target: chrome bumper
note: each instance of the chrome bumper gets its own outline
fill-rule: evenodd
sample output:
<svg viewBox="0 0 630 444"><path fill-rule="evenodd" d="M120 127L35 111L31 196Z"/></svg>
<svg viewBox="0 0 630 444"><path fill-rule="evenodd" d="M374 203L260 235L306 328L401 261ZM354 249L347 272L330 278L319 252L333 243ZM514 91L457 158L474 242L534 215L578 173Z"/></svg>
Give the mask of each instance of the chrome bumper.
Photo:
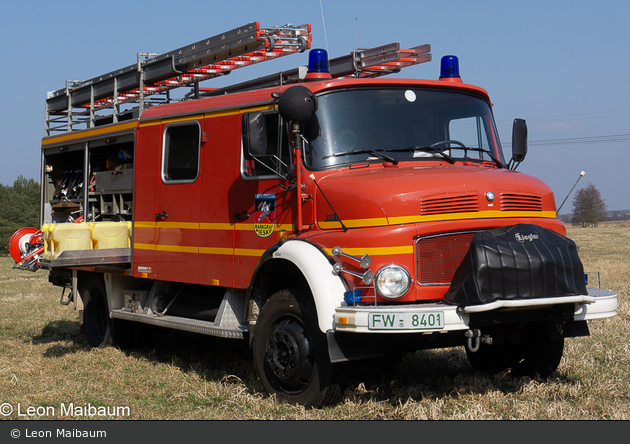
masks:
<svg viewBox="0 0 630 444"><path fill-rule="evenodd" d="M500 309L513 310L532 308L542 308L554 305L574 303L574 320L578 321L598 319L616 316L618 306L617 293L613 291L595 288L588 288L588 295L546 298L527 300L497 301L488 304L463 307L435 303L398 306L345 306L337 307L335 311L334 326L336 331L360 333L421 333L444 332L469 329L469 320L470 314ZM380 320L388 316L392 319L397 317L408 319L414 315L418 315L419 319L426 313L440 313L443 317L443 326L432 326L426 323L415 327L398 323L383 327L382 323L375 327L373 318L376 313Z"/></svg>

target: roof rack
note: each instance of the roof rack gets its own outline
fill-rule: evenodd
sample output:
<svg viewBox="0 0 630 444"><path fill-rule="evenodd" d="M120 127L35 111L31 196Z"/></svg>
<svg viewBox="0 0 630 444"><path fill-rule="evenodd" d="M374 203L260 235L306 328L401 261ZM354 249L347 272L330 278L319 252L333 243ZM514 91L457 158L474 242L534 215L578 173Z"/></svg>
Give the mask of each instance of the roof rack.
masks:
<svg viewBox="0 0 630 444"><path fill-rule="evenodd" d="M357 49L348 55L329 60L329 67L332 78L373 78L398 72L403 68L431 61L431 45L427 44L407 49L401 48L399 43L392 43L387 45L371 48L363 48ZM261 88L278 86L303 81L307 72L307 67L303 66L295 69L285 71L233 85L225 87L202 92L201 96L213 96Z"/></svg>
<svg viewBox="0 0 630 444"><path fill-rule="evenodd" d="M71 132L75 127L90 128L98 125L101 118L107 123L116 122L140 115L145 107L171 102L170 91L178 87L193 86L195 98L199 96L199 82L227 74L236 69L309 49L312 41L310 24L295 26L289 24L281 27L263 28L257 21L163 54L138 53L136 63L115 71L85 81L67 80L65 88L49 93L46 102L45 131L47 137L54 132ZM136 105L136 110L121 110L121 105ZM97 116L96 111L111 110L111 115Z"/></svg>

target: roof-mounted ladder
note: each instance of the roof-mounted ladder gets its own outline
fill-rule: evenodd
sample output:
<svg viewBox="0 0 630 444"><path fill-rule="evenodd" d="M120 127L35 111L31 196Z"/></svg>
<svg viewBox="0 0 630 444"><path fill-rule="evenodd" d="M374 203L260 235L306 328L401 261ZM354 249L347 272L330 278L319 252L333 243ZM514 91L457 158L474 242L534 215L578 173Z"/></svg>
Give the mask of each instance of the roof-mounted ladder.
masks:
<svg viewBox="0 0 630 444"><path fill-rule="evenodd" d="M399 42L369 49L356 49L351 55L331 60L330 65L331 73L335 78L350 77L364 78L369 77L377 77L398 72L403 68L431 61L431 46L427 44L407 49L400 48Z"/></svg>
<svg viewBox="0 0 630 444"><path fill-rule="evenodd" d="M49 93L46 102L45 132L48 137L54 132L70 132L77 126L93 128L98 118L96 111L111 109L111 116L107 115L103 118L112 123L139 116L145 107L171 102L170 90L185 86L193 86L197 98L199 94L198 82L227 74L236 69L309 49L312 41L310 23L298 26L288 25L281 27L263 28L257 21L164 54L139 53L136 63L86 81L67 81L65 88ZM120 111L123 104L136 104L136 109Z"/></svg>
<svg viewBox="0 0 630 444"><path fill-rule="evenodd" d="M431 45L427 44L407 49L401 48L399 43L392 43L387 45L367 49L363 48L354 51L348 55L329 60L329 65L331 76L336 79L345 78L373 78L398 72L403 68L431 61ZM307 67L303 66L252 80L202 93L201 96L212 96L260 88L278 86L303 81L307 72Z"/></svg>

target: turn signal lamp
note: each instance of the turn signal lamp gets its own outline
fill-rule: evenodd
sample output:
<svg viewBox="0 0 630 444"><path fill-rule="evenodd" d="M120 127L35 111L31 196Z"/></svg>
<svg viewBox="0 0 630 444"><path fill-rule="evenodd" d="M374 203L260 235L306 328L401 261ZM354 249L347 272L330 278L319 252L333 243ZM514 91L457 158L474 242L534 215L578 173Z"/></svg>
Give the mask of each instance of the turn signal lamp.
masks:
<svg viewBox="0 0 630 444"><path fill-rule="evenodd" d="M278 234L277 232L277 236L278 242L279 242L288 238L289 237L288 234L287 230L279 230Z"/></svg>
<svg viewBox="0 0 630 444"><path fill-rule="evenodd" d="M458 58L453 55L448 55L441 58L441 65L440 80L444 81L457 82L462 82L459 72L459 65Z"/></svg>
<svg viewBox="0 0 630 444"><path fill-rule="evenodd" d="M327 52L323 49L312 49L309 53L309 61L307 73L304 80L313 80L332 79L329 68L329 64Z"/></svg>

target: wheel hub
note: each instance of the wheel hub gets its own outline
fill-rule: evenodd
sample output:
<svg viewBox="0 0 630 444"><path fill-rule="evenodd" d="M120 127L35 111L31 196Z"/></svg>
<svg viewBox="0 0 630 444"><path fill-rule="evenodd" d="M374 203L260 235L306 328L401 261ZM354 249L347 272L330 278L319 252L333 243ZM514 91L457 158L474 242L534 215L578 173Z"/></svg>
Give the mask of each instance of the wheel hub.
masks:
<svg viewBox="0 0 630 444"><path fill-rule="evenodd" d="M298 321L291 319L281 321L276 326L267 340L266 359L271 371L279 381L295 390L305 388L311 380L314 368L314 362L310 335L307 329Z"/></svg>

